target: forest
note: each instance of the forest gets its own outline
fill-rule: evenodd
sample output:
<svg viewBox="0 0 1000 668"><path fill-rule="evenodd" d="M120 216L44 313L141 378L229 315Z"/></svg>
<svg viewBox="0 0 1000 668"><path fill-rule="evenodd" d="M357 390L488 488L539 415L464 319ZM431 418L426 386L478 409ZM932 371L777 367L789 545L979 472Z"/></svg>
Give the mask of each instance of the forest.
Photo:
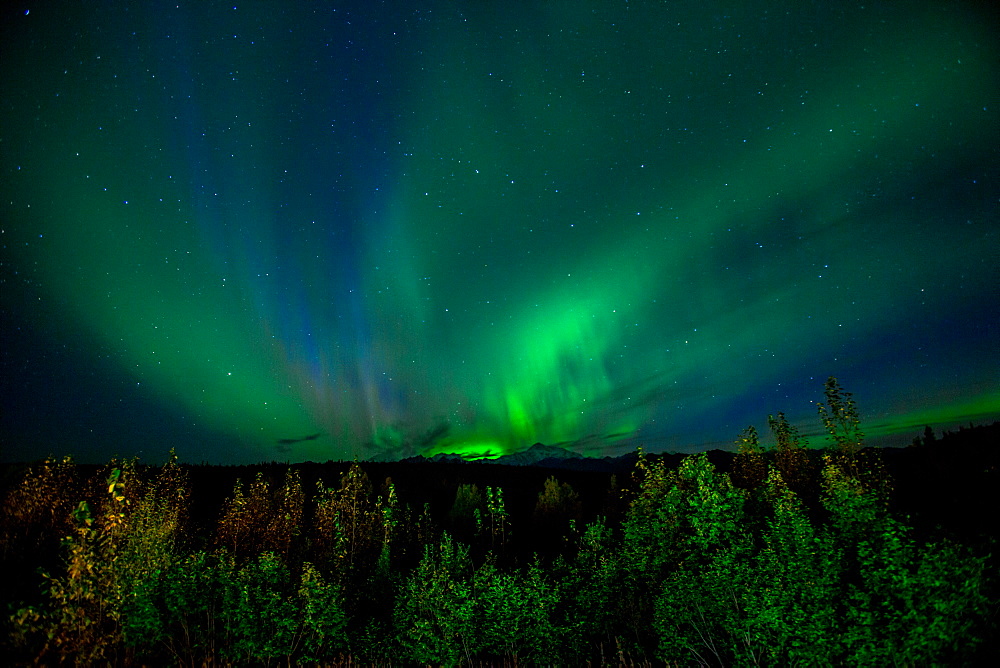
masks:
<svg viewBox="0 0 1000 668"><path fill-rule="evenodd" d="M57 458L3 468L0 529L5 630L1 652L14 664L234 666L467 665L783 666L788 665L998 665L996 523L985 510L996 505L999 423L937 435L929 428L906 449L867 448L854 398L831 377L817 412L832 445L812 448L782 413L768 417L768 448L752 426L738 435L733 451L677 455L636 452L621 471L596 472L463 463L341 462L225 467L181 465L173 455L160 467L123 459L92 467Z"/></svg>

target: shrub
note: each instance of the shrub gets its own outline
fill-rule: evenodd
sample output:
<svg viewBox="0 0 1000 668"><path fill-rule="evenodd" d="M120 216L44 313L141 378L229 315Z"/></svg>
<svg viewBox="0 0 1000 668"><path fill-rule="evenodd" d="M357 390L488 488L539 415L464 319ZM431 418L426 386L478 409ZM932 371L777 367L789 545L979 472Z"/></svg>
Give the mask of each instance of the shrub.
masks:
<svg viewBox="0 0 1000 668"><path fill-rule="evenodd" d="M409 659L424 664L454 665L471 660L480 648L480 639L476 633L475 610L472 579L474 569L466 547L453 541L449 534L444 533L438 545L426 545L423 558L405 583L398 599L394 618L400 644Z"/></svg>

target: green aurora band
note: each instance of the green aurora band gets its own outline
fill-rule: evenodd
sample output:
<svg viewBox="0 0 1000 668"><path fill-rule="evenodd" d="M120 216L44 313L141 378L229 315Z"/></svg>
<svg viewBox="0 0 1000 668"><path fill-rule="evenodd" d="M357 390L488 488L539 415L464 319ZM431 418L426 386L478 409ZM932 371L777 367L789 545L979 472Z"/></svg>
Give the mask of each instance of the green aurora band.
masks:
<svg viewBox="0 0 1000 668"><path fill-rule="evenodd" d="M214 434L235 444L229 454L203 453L197 441L177 445L188 459L324 459L445 453L495 457L543 441L594 455L614 453L643 441L660 448L711 447L733 440L743 426L782 409L815 434L814 408L827 375L837 375L870 417L870 437L1000 415L996 351L982 332L952 346L942 324L984 309L997 280L995 183L951 186L952 175L979 164L996 178L996 39L972 16L922 3L902 8L832 10L812 21L798 3L770 3L770 23L750 7L717 12L647 3L547 3L530 11L438 4L418 18L401 7L377 17L355 12L365 53L341 62L326 49L349 30L331 13L322 32L302 9L271 18L265 6L179 10L169 17L147 7L117 18L100 8L53 27L31 13L20 21L28 39L71 47L43 50L30 69L12 47L5 48L4 86L16 92L4 113L5 257L22 278L8 309L55 345L70 341L76 356L100 359L107 378L184 421L194 434ZM318 432L325 436L274 455L276 439Z"/></svg>

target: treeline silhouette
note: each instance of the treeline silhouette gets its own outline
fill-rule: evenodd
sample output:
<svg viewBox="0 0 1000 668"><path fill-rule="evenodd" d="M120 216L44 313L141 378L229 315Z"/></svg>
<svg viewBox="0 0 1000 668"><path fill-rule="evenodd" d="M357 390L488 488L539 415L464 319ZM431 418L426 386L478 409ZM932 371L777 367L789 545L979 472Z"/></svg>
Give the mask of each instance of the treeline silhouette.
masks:
<svg viewBox="0 0 1000 668"><path fill-rule="evenodd" d="M124 460L93 468L54 458L8 471L2 523L3 598L8 607L5 655L15 663L230 665L468 664L639 665L890 665L996 665L996 523L985 513L996 504L998 424L937 435L929 429L907 449L867 449L853 398L831 377L818 413L835 446L813 450L781 413L767 420L776 445L764 449L753 427L738 436L735 453L716 451L685 456L636 453L616 472L554 470L465 463L341 463L220 467L180 465L173 456L160 468Z"/></svg>

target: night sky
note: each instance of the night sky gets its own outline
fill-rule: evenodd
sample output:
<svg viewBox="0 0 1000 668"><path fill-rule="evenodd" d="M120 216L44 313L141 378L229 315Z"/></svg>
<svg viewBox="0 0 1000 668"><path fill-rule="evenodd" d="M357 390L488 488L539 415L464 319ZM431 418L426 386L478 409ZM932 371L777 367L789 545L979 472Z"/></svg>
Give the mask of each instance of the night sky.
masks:
<svg viewBox="0 0 1000 668"><path fill-rule="evenodd" d="M1000 420L999 24L970 2L627 2L623 0L538 2L69 2L4 2L0 48L0 224L2 228L2 459L17 461L70 453L79 461L106 461L115 454L159 462L173 446L183 461L220 463L386 458L443 452L500 455L542 442L601 457L635 449L689 451L730 446L743 428L781 410L820 446L815 406L830 375L855 394L871 441L906 443L924 428Z"/></svg>

